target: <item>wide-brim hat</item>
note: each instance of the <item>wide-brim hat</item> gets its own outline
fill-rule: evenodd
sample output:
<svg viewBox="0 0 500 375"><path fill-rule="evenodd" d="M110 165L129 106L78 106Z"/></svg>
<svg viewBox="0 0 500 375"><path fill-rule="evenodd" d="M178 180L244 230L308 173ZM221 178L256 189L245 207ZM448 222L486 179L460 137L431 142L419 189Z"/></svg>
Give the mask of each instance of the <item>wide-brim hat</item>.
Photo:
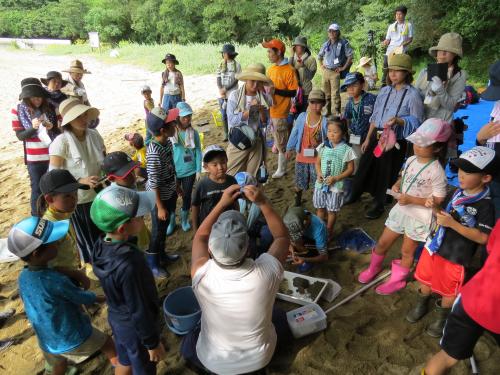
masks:
<svg viewBox="0 0 500 375"><path fill-rule="evenodd" d="M272 82L270 78L265 75L265 69L264 65L260 63L255 63L257 64L252 64L246 67L242 72L235 75L236 80L245 81L251 80L263 82L263 83L268 85L272 85Z"/></svg>
<svg viewBox="0 0 500 375"><path fill-rule="evenodd" d="M303 36L297 36L292 44L294 47L298 45L298 46L302 46L306 48L308 48L307 42L307 38Z"/></svg>
<svg viewBox="0 0 500 375"><path fill-rule="evenodd" d="M62 77L61 73L60 73L56 71L49 71L47 74L46 78L40 78L40 81L46 86L48 86L50 80L55 78L59 78L61 81L61 88L67 85L68 83L68 81L67 80L63 80Z"/></svg>
<svg viewBox="0 0 500 375"><path fill-rule="evenodd" d="M442 35L439 40L438 45L429 48L429 54L435 58L438 50L450 52L455 54L462 58L463 56L462 41L462 37L457 33L452 32L448 33Z"/></svg>
<svg viewBox="0 0 500 375"><path fill-rule="evenodd" d="M406 54L391 54L388 58L388 67L383 69L388 70L398 70L407 71L413 74L416 72L412 69L412 60L410 56Z"/></svg>
<svg viewBox="0 0 500 375"><path fill-rule="evenodd" d="M41 84L39 80L35 78L31 79L27 79L22 82L21 92L19 96L19 100L34 97L48 98L49 94L45 88Z"/></svg>
<svg viewBox="0 0 500 375"><path fill-rule="evenodd" d="M490 66L489 71L489 85L486 89L481 95L481 98L485 100L492 101L500 100L500 59Z"/></svg>
<svg viewBox="0 0 500 375"><path fill-rule="evenodd" d="M238 54L235 49L235 46L231 44L224 44L222 50L220 51L222 54L225 53L229 54L231 56L236 57Z"/></svg>
<svg viewBox="0 0 500 375"><path fill-rule="evenodd" d="M84 70L83 63L79 60L73 60L70 64L70 68L67 70L63 70L63 72L72 73L87 74L91 74L91 72L85 69Z"/></svg>
<svg viewBox="0 0 500 375"><path fill-rule="evenodd" d="M88 121L92 121L96 119L99 115L99 110L93 107L82 104L80 100L72 97L65 100L60 104L59 109L62 119L61 126L67 125L72 121L87 111Z"/></svg>
<svg viewBox="0 0 500 375"><path fill-rule="evenodd" d="M358 63L357 69L358 69L371 62L373 58L364 56L360 59L359 65Z"/></svg>
<svg viewBox="0 0 500 375"><path fill-rule="evenodd" d="M162 61L163 65L164 64L168 61L173 61L176 66L177 64L178 66L179 62L176 58L175 55L167 53Z"/></svg>

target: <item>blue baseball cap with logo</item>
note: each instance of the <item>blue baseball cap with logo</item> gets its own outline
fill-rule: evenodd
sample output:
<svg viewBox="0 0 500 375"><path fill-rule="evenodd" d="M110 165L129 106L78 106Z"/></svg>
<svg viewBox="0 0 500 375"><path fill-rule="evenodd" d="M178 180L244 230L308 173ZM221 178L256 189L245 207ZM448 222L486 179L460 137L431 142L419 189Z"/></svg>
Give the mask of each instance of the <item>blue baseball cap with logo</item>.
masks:
<svg viewBox="0 0 500 375"><path fill-rule="evenodd" d="M176 105L176 107L179 111L179 116L182 117L188 116L193 114L193 111L191 107L188 103L184 102L179 102Z"/></svg>
<svg viewBox="0 0 500 375"><path fill-rule="evenodd" d="M364 82L364 75L359 72L351 72L353 73L348 73L345 78L344 82L341 86L341 91L346 91L347 87L357 82Z"/></svg>
<svg viewBox="0 0 500 375"><path fill-rule="evenodd" d="M21 258L28 256L42 245L52 243L64 237L68 232L70 223L69 220L63 220L54 222L41 218L32 216L25 219L14 225L9 233L7 246L9 251L15 255Z"/></svg>

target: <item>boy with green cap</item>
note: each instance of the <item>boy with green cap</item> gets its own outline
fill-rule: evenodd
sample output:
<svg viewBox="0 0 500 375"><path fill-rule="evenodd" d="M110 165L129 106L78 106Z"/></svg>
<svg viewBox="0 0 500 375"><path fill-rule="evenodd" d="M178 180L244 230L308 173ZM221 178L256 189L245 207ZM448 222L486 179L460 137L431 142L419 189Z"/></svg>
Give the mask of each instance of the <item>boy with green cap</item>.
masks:
<svg viewBox="0 0 500 375"><path fill-rule="evenodd" d="M128 367L135 374L156 374L156 364L166 352L160 340L159 315L159 301L153 275L145 260L144 256L133 242L133 237L139 233L144 225L143 216L150 213L154 207L156 195L152 192L139 192L117 185L111 185L99 193L93 202L91 209L91 217L96 226L106 234L95 243L91 258L94 272L99 279L105 294L108 306L108 318L115 340L119 364Z"/></svg>

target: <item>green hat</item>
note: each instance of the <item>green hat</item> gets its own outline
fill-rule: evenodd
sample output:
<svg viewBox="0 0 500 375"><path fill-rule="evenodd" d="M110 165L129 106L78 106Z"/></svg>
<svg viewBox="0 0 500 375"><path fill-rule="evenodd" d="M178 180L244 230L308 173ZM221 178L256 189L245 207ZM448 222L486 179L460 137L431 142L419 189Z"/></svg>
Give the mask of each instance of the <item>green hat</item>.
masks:
<svg viewBox="0 0 500 375"><path fill-rule="evenodd" d="M95 225L101 230L106 233L114 232L118 227L135 217L141 217L150 214L155 205L155 196L154 192L140 192L117 185L113 184L100 192L93 201L90 212L91 218Z"/></svg>
<svg viewBox="0 0 500 375"><path fill-rule="evenodd" d="M411 72L409 73L414 74L415 72L412 68L412 60L410 56L406 54L392 54L388 56L388 67L384 69L390 70L388 69L397 70L401 70Z"/></svg>

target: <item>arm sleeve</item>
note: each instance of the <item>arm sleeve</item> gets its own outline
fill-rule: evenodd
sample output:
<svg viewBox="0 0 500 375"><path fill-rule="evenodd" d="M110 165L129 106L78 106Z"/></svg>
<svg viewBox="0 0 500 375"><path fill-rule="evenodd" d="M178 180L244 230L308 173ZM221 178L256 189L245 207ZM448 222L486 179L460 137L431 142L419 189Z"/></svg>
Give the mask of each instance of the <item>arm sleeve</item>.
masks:
<svg viewBox="0 0 500 375"><path fill-rule="evenodd" d="M492 230L495 223L495 212L494 208L492 204L489 200L485 200L481 203L483 203L478 210L477 221L477 226L476 224L477 229L484 233L489 234Z"/></svg>
<svg viewBox="0 0 500 375"><path fill-rule="evenodd" d="M62 281L58 283L56 290L60 296L76 305L90 305L96 302L96 295L92 292L83 290L77 287L65 276L61 276Z"/></svg>
<svg viewBox="0 0 500 375"><path fill-rule="evenodd" d="M158 172L161 167L161 163L158 155L154 152L148 150L146 155L147 163L147 169L149 184L151 189L155 189L159 188L159 183Z"/></svg>
<svg viewBox="0 0 500 375"><path fill-rule="evenodd" d="M379 117L379 112L382 110L383 102L382 100L385 100L388 93L383 88L377 97L373 106L373 111L371 116L369 120L370 123L374 123L377 127L378 124L375 123L376 119Z"/></svg>
<svg viewBox="0 0 500 375"><path fill-rule="evenodd" d="M29 128L29 129L20 130L16 131L16 136L20 141L24 141L25 140L33 137L37 134L37 130L33 128Z"/></svg>
<svg viewBox="0 0 500 375"><path fill-rule="evenodd" d="M423 99L427 93L428 82L427 79L427 69L423 69L419 74L417 79L415 83L415 87L419 92L419 93Z"/></svg>
<svg viewBox="0 0 500 375"><path fill-rule="evenodd" d="M357 157L355 153L352 148L348 148L350 149L344 154L343 163L347 163L356 159Z"/></svg>
<svg viewBox="0 0 500 375"><path fill-rule="evenodd" d="M297 120L295 120L294 125L292 128L292 130L286 146L286 150L288 151L295 150L298 142L302 140L298 140L298 129Z"/></svg>
<svg viewBox="0 0 500 375"><path fill-rule="evenodd" d="M220 75L218 75L216 81L217 81L217 85L220 90L223 86L222 85L222 81Z"/></svg>
<svg viewBox="0 0 500 375"><path fill-rule="evenodd" d="M275 89L275 95L281 96L284 97L290 97L292 98L296 96L296 90L298 89L292 90L287 90Z"/></svg>
<svg viewBox="0 0 500 375"><path fill-rule="evenodd" d="M49 155L52 156L58 156L64 159L68 158L67 157L65 137L64 135L60 135L50 144L49 149Z"/></svg>
<svg viewBox="0 0 500 375"><path fill-rule="evenodd" d="M351 100L349 100L346 105L344 112L344 118L347 119L351 119L351 114L352 108L351 110L352 105Z"/></svg>
<svg viewBox="0 0 500 375"><path fill-rule="evenodd" d="M228 124L229 128L236 126L240 124L242 120L242 113L240 112L235 113L237 104L236 100L237 100L238 91L236 91L230 95L227 102L227 108ZM232 95L235 93L237 95Z"/></svg>
<svg viewBox="0 0 500 375"><path fill-rule="evenodd" d="M452 112L454 111L457 104L460 99L465 88L466 78L467 78L465 72L461 71L458 73L460 75L453 85L448 85L447 89L443 86L436 94L436 98L438 99L440 106Z"/></svg>
<svg viewBox="0 0 500 375"><path fill-rule="evenodd" d="M350 57L353 56L353 50L348 41L346 39L345 46L345 51L346 57Z"/></svg>
<svg viewBox="0 0 500 375"><path fill-rule="evenodd" d="M141 341L147 349L153 349L157 347L159 343L159 330L156 322L157 318L156 314L151 314L151 308L152 302L145 297L146 293L144 291L145 288L142 273L127 267L121 275L121 281L124 300L129 312L131 320Z"/></svg>
<svg viewBox="0 0 500 375"><path fill-rule="evenodd" d="M201 172L202 157L201 148L201 144L199 134L196 130L195 133L195 158L196 168L196 172L199 173Z"/></svg>

